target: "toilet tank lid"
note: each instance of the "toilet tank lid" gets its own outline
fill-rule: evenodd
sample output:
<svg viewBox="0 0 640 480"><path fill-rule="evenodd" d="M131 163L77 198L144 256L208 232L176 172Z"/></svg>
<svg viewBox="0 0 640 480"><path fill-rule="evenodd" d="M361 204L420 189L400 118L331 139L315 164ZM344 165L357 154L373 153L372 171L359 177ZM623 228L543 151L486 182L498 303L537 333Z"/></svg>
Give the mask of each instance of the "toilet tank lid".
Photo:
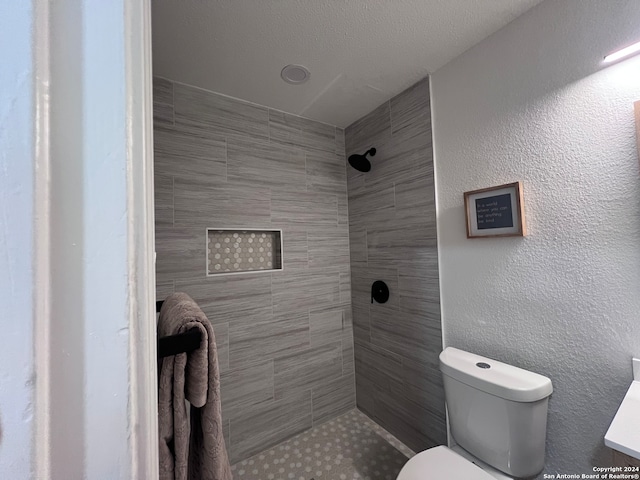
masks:
<svg viewBox="0 0 640 480"><path fill-rule="evenodd" d="M553 391L551 380L545 376L494 360L451 347L447 347L440 355L440 368L443 374L448 376L477 389L501 398L517 402L534 402L548 397Z"/></svg>

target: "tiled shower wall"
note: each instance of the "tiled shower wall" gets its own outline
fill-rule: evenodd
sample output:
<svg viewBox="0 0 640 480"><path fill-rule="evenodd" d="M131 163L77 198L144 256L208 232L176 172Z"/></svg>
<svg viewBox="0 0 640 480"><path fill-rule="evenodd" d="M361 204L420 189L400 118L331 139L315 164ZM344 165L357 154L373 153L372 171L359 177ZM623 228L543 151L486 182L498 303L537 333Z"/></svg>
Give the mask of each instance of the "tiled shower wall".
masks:
<svg viewBox="0 0 640 480"><path fill-rule="evenodd" d="M197 301L214 326L219 350L224 431L232 461L238 461L354 407L355 395L345 154L344 130L156 77L154 81L154 107L157 282L158 300L175 291L185 291ZM205 228L282 229L284 270L279 272L205 276Z"/></svg>
<svg viewBox="0 0 640 480"><path fill-rule="evenodd" d="M365 174L348 168L349 215L357 396L357 406L414 450L419 450L446 442L446 434L443 386L438 366L438 356L442 348L440 316L433 158L428 79L424 79L376 109L346 129L346 154L363 153L371 147L378 149L376 155L371 158L372 170ZM370 288L374 280L384 280L390 288L390 300L384 304L371 303Z"/></svg>

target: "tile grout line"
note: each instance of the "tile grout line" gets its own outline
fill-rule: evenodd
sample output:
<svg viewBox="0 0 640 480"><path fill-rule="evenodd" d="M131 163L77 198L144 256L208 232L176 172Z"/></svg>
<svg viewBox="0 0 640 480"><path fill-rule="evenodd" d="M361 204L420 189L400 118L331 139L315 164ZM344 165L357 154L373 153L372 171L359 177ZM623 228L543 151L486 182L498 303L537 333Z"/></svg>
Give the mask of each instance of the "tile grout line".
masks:
<svg viewBox="0 0 640 480"><path fill-rule="evenodd" d="M313 411L314 413L313 402L313 389L311 388L309 389L310 395L310 404L311 410L310 415L311 413L311 421L312 429L315 425L314 418Z"/></svg>
<svg viewBox="0 0 640 480"><path fill-rule="evenodd" d="M224 135L225 149L225 186L227 186L229 181L228 169L229 167L229 160L228 149L229 151L228 144L228 135Z"/></svg>
<svg viewBox="0 0 640 480"><path fill-rule="evenodd" d="M171 176L172 184L172 229L175 228L175 176L173 175Z"/></svg>
<svg viewBox="0 0 640 480"><path fill-rule="evenodd" d="M171 103L172 111L172 124L174 127L176 123L175 118L176 117L175 110L175 88L174 83L175 82L171 81L171 92L172 100L171 98L172 104Z"/></svg>
<svg viewBox="0 0 640 480"><path fill-rule="evenodd" d="M309 192L308 163L308 155L306 149L304 152L305 173L305 192Z"/></svg>
<svg viewBox="0 0 640 480"><path fill-rule="evenodd" d="M231 456L232 445L232 441L231 439L232 435L231 430L231 421L229 418L228 422L229 428L229 441L228 439L229 444L229 448L230 452L229 451L229 456Z"/></svg>
<svg viewBox="0 0 640 480"><path fill-rule="evenodd" d="M276 400L275 395L275 358L273 358L271 359L272 367L273 378L272 393L272 399L275 403Z"/></svg>

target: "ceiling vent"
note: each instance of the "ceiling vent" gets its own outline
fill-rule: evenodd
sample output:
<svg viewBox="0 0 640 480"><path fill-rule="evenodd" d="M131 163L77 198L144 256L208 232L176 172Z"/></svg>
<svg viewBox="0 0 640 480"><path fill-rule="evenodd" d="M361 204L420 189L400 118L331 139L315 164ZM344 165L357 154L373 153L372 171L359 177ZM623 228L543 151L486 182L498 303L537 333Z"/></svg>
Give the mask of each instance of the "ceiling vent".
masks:
<svg viewBox="0 0 640 480"><path fill-rule="evenodd" d="M300 84L304 83L309 79L310 75L309 70L305 67L301 65L290 64L284 67L281 72L281 76L284 81L291 84Z"/></svg>

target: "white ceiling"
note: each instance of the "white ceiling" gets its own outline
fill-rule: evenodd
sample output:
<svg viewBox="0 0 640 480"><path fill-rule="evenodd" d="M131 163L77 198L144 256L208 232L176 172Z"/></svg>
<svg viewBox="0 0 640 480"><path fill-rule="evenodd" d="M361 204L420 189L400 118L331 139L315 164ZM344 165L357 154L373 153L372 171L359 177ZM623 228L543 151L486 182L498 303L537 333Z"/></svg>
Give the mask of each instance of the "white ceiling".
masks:
<svg viewBox="0 0 640 480"><path fill-rule="evenodd" d="M342 127L347 126L380 104L453 59L542 0L152 0L154 74L160 76ZM280 70L289 63L303 64L311 71L311 79L303 85L290 85L280 79Z"/></svg>

